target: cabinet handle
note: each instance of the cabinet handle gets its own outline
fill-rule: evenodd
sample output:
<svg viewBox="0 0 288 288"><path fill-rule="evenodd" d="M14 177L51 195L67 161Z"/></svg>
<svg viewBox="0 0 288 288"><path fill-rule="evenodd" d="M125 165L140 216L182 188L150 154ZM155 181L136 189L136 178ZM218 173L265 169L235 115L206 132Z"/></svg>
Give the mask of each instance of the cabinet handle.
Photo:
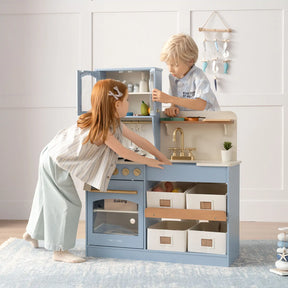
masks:
<svg viewBox="0 0 288 288"><path fill-rule="evenodd" d="M110 190L112 189L105 191L101 191L105 193L109 193L124 194L137 194L137 191L135 190ZM99 192L101 192L100 190Z"/></svg>
<svg viewBox="0 0 288 288"><path fill-rule="evenodd" d="M107 193L124 194L136 194L138 193L137 190L111 190L111 189L104 191L100 191L100 190L93 187L92 186L88 187L86 185L85 189L86 188L85 190L92 192L101 193Z"/></svg>

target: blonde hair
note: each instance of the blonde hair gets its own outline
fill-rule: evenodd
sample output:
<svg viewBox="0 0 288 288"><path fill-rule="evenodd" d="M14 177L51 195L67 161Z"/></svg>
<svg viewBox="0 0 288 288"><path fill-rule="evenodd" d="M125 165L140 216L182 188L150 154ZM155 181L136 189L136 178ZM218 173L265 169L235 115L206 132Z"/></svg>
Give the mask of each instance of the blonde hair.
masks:
<svg viewBox="0 0 288 288"><path fill-rule="evenodd" d="M127 92L127 86L121 82L116 80L110 79L105 79L103 80L99 80L94 86L92 90L91 97L91 109L86 113L80 115L77 122L77 126L83 129L86 128L90 128L89 134L82 144L86 144L89 140L93 145L100 140L103 144L108 136L108 131L112 128L113 133L115 133L116 129L120 124L120 119L117 115L117 111L115 105L116 100L122 102ZM108 95L112 93L115 94L118 92L113 88L118 86L119 92L123 94L121 97L115 97Z"/></svg>
<svg viewBox="0 0 288 288"><path fill-rule="evenodd" d="M172 61L176 63L180 60L185 63L189 63L193 62L193 64L197 61L198 57L198 49L197 45L190 35L182 34L183 33L175 35L174 35L169 38L169 39L165 44L161 52L160 59L160 60L164 62L168 62Z"/></svg>

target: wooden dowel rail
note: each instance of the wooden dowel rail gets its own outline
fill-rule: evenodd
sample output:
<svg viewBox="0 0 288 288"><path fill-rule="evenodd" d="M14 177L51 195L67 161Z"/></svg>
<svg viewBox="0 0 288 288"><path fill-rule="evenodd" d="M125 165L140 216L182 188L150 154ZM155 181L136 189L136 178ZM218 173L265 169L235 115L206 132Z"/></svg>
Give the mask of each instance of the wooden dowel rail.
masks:
<svg viewBox="0 0 288 288"><path fill-rule="evenodd" d="M154 208L150 207L145 209L145 217L148 218L169 218L173 219L194 220L201 220L222 221L227 221L226 212L224 211L208 210L185 209L163 208Z"/></svg>
<svg viewBox="0 0 288 288"><path fill-rule="evenodd" d="M232 32L232 29L228 28L230 29L216 29L206 28L200 27L199 30L200 32L204 31L205 32L230 32L228 33Z"/></svg>

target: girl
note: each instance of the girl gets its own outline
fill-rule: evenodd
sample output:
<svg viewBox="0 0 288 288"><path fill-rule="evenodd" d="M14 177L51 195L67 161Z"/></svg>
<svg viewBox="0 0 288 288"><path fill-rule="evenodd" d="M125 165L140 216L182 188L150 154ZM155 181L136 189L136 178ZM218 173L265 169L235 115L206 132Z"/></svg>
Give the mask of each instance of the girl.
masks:
<svg viewBox="0 0 288 288"><path fill-rule="evenodd" d="M38 240L44 240L44 248L54 251L53 260L72 263L84 262L85 259L71 254L68 249L74 248L81 207L81 203L72 179L71 174L88 184L102 191L106 191L111 176L115 169L118 155L126 159L150 166L163 169L162 165L171 165L170 161L148 141L132 131L120 122L120 118L125 116L128 111L128 91L126 85L118 81L109 79L99 81L94 85L91 96L91 110L79 117L76 124L59 132L49 144L41 151L38 180L29 220L23 238L31 242L34 247L38 248ZM159 160L144 157L124 147L121 143L122 135L130 140L143 149L155 156Z"/></svg>

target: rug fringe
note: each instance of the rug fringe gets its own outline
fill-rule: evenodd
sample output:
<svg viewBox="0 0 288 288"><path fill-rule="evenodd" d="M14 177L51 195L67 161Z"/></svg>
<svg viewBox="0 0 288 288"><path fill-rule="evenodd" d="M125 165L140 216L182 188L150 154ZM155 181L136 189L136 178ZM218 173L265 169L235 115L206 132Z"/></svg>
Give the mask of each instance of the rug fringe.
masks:
<svg viewBox="0 0 288 288"><path fill-rule="evenodd" d="M14 237L10 237L9 239L0 245L0 251L2 249L17 239L17 238Z"/></svg>

